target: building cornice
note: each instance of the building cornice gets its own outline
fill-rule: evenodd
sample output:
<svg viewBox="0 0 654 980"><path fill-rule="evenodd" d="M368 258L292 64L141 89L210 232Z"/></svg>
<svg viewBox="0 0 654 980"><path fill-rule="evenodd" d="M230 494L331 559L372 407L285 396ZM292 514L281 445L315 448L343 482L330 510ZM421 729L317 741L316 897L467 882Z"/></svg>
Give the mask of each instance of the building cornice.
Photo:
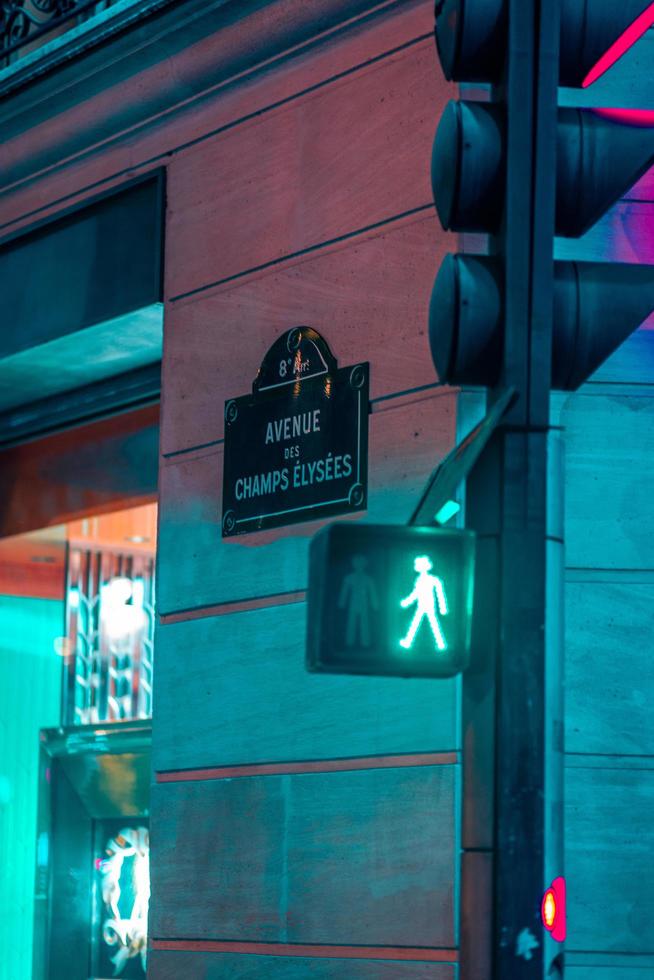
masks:
<svg viewBox="0 0 654 980"><path fill-rule="evenodd" d="M107 16L87 30L64 36L25 59L0 74L0 130L4 139L0 149L0 193L122 133L148 123L174 107L297 52L350 21L403 6L414 6L415 0L349 0L180 0L151 0L136 4L123 0L105 12ZM94 110L85 114L83 126L72 124L81 114L72 112L85 103ZM111 89L117 94L115 99L105 97ZM59 116L62 126L51 124Z"/></svg>
<svg viewBox="0 0 654 980"><path fill-rule="evenodd" d="M154 12L176 1L174 0L119 0L111 6L94 14L79 25L70 27L62 34L19 57L6 67L0 69L0 100L56 69L68 61L81 55L91 48L102 44L115 35L134 24L147 18Z"/></svg>

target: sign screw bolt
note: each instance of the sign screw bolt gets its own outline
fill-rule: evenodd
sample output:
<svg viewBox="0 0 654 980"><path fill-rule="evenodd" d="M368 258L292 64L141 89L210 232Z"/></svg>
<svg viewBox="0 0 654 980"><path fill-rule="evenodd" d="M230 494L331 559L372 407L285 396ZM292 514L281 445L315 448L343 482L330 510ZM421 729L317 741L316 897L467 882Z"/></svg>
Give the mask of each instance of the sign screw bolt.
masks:
<svg viewBox="0 0 654 980"><path fill-rule="evenodd" d="M349 501L352 506L360 506L363 501L364 495L363 484L357 483L351 487L349 494Z"/></svg>
<svg viewBox="0 0 654 980"><path fill-rule="evenodd" d="M289 352L293 352L297 350L300 345L302 337L301 328L293 328L288 332L287 339L287 345Z"/></svg>
<svg viewBox="0 0 654 980"><path fill-rule="evenodd" d="M235 400L230 400L225 407L225 421L228 423L234 423L238 415L238 409Z"/></svg>
<svg viewBox="0 0 654 980"><path fill-rule="evenodd" d="M357 365L352 370L350 374L350 379L349 379L351 387L358 389L362 387L365 381L365 371L361 365Z"/></svg>
<svg viewBox="0 0 654 980"><path fill-rule="evenodd" d="M236 521L235 514L232 510L228 510L225 514L223 518L223 528L224 532L228 534L233 532L236 525Z"/></svg>

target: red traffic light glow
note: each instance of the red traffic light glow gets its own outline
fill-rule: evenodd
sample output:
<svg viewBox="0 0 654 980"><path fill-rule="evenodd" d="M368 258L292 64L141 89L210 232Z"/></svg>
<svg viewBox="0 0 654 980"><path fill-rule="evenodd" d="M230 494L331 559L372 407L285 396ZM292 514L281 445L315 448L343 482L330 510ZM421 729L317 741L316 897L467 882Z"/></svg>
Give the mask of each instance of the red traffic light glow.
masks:
<svg viewBox="0 0 654 980"><path fill-rule="evenodd" d="M654 23L654 1L647 6L647 7L614 42L590 70L582 82L583 89L589 87L626 53L636 42Z"/></svg>
<svg viewBox="0 0 654 980"><path fill-rule="evenodd" d="M565 878L558 876L546 890L543 896L541 906L541 917L543 925L557 942L563 942L566 937L566 885Z"/></svg>

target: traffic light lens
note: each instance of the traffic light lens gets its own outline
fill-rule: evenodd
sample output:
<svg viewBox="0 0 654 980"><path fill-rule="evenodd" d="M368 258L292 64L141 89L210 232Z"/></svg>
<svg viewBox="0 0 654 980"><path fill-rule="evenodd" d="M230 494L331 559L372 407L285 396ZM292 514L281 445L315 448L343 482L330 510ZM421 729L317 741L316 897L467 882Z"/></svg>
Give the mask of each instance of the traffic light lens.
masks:
<svg viewBox="0 0 654 980"><path fill-rule="evenodd" d="M636 42L654 23L654 1L647 6L647 7L614 42L590 70L581 83L583 88L589 87L626 53Z"/></svg>
<svg viewBox="0 0 654 980"><path fill-rule="evenodd" d="M498 80L501 74L503 49L506 32L506 3L502 0L435 0L435 31L438 54L445 77L449 80L462 81L476 81Z"/></svg>
<svg viewBox="0 0 654 980"><path fill-rule="evenodd" d="M548 888L543 901L543 922L546 928L552 930L556 916L556 900L552 890Z"/></svg>

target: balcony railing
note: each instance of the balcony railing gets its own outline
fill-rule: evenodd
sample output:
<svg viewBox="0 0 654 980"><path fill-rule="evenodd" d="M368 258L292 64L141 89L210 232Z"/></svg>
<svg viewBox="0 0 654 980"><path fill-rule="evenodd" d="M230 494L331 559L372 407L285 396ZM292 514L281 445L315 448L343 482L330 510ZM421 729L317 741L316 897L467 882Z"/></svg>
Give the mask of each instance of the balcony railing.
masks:
<svg viewBox="0 0 654 980"><path fill-rule="evenodd" d="M0 0L0 66L5 67L24 55L54 39L82 23L89 18L107 9L118 0Z"/></svg>

